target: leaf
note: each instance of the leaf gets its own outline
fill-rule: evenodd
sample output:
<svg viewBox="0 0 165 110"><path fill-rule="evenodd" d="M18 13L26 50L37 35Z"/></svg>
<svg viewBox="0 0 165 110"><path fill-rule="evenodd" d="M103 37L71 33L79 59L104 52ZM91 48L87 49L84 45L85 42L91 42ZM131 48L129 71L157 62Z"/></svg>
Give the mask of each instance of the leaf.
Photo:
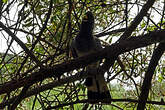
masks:
<svg viewBox="0 0 165 110"><path fill-rule="evenodd" d="M83 91L85 91L86 87L83 85L79 83L76 85Z"/></svg>
<svg viewBox="0 0 165 110"><path fill-rule="evenodd" d="M7 0L2 0L3 3L7 3L9 1Z"/></svg>

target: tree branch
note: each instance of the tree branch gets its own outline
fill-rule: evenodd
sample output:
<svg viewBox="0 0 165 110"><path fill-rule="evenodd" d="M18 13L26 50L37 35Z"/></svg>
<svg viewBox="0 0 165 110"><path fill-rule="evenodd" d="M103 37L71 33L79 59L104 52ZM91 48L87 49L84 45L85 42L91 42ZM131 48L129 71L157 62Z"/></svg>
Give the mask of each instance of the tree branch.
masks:
<svg viewBox="0 0 165 110"><path fill-rule="evenodd" d="M1 86L0 87L0 94L7 93L17 89L27 84L33 84L43 80L46 78L54 76L55 77L59 77L64 74L62 73L68 72L75 69L81 68L86 66L90 63L100 60L108 56L110 58L114 56L116 56L125 52L127 52L138 48L147 46L151 44L159 42L164 42L165 40L165 36L164 38L165 32L164 30L160 30L162 31L157 31L146 34L144 36L134 37L130 38L119 43L112 44L112 45L105 48L101 50L82 57L71 60L70 61L55 65L55 66L41 69L37 72L32 73L32 74L27 77L18 79L19 80L15 80L7 82Z"/></svg>
<svg viewBox="0 0 165 110"><path fill-rule="evenodd" d="M165 43L160 43L156 49L154 51L149 65L146 73L145 76L142 87L141 91L142 90L140 95L138 104L137 109L138 110L144 110L145 108L145 107L147 100L149 92L149 90L151 87L151 81L154 74L155 69L158 64L158 62L163 54L165 50Z"/></svg>
<svg viewBox="0 0 165 110"><path fill-rule="evenodd" d="M93 36L99 37L102 37L108 35L115 34L121 32L123 32L127 29L125 28L120 28L122 29L118 29L106 32L99 33Z"/></svg>
<svg viewBox="0 0 165 110"><path fill-rule="evenodd" d="M32 52L32 51L29 50L26 46L14 33L9 30L9 28L7 28L0 20L0 26L5 32L6 30L6 33L14 39L22 48L26 53L26 55L27 53L29 57L30 55L30 57L34 62L35 60L35 63L41 67L43 67L42 64L35 56Z"/></svg>
<svg viewBox="0 0 165 110"><path fill-rule="evenodd" d="M127 39L125 38L129 38L132 33L136 28L143 18L147 13L147 12L150 8L154 4L155 0L148 0L147 2L142 8L140 12L131 23L131 24L125 31L119 39L118 41L121 42L121 41ZM108 70L114 63L115 61L118 57L118 55L114 55L114 56L109 57L111 58L106 57L105 63L103 65L104 70Z"/></svg>
<svg viewBox="0 0 165 110"><path fill-rule="evenodd" d="M24 95L25 95L27 91L30 86L31 85L25 85L22 90L20 94L17 96L13 102L14 103L10 106L9 110L15 110L19 103L24 99Z"/></svg>
<svg viewBox="0 0 165 110"><path fill-rule="evenodd" d="M86 103L90 102L86 99L82 100L80 100L72 102L60 104L56 106L48 107L46 110L58 109L59 108L67 106L76 104L81 103ZM138 102L138 100L132 99L110 99L114 102L122 102L129 103L127 102L136 103ZM152 101L147 101L148 104L164 105L165 105L165 103L164 102ZM105 104L103 105L110 105L112 104L106 101L101 101ZM98 100L97 102L99 102Z"/></svg>
<svg viewBox="0 0 165 110"><path fill-rule="evenodd" d="M125 39L129 37L139 24L142 20L145 15L146 15L148 11L152 6L154 4L155 0L148 0L147 2L142 8L140 12L131 23L131 24L123 34L118 41L124 40Z"/></svg>
<svg viewBox="0 0 165 110"><path fill-rule="evenodd" d="M51 12L52 12L53 0L50 0L49 8L46 19L40 31L38 36L36 37L37 39L32 45L32 49L31 47L30 51L34 51L32 50L36 47L34 46L39 42L37 41L42 41L41 35L42 35L45 29L50 18ZM26 56L19 69L17 73L18 75L19 73L23 67L27 60L29 56ZM40 67L42 66L38 65L36 66L40 66ZM41 62L41 64L42 64L42 63Z"/></svg>
<svg viewBox="0 0 165 110"><path fill-rule="evenodd" d="M52 89L55 87L61 86L67 83L70 83L81 79L86 78L88 73L84 72L83 71L83 75L80 71L80 73L78 73L75 75L60 79L56 81L40 86L37 87L26 92L22 98L23 99L39 93L47 90ZM0 109L2 109L6 106L9 105L15 101L15 99L16 99L20 96L16 96L14 97L13 97L9 99L8 100L3 102L4 103L0 103Z"/></svg>
<svg viewBox="0 0 165 110"><path fill-rule="evenodd" d="M119 43L112 44L112 45L105 48L100 51L75 59L71 60L70 61L55 65L54 67L45 69L42 69L37 72L32 73L31 75L25 78L20 79L15 81L10 81L0 86L0 94L7 93L8 93L27 84L33 84L43 80L46 78L54 76L57 77L62 75L63 73L68 72L72 70L80 68L85 66L92 62L105 58L107 56L113 57L114 55L118 55L132 50L138 48L147 46L151 44L159 42L164 42L165 40L165 36L164 38L165 32L163 29L162 31L158 31L152 32L143 36L133 37ZM27 94L23 97L25 98L43 91L46 90L50 89L54 87L62 85L66 83L75 81L80 79L85 78L87 73L86 74L84 73L80 75L80 73L78 74L76 74L75 77L70 77L61 80L44 86L37 90L37 89L32 90L31 92L27 92ZM0 104L0 109L3 105L4 104Z"/></svg>

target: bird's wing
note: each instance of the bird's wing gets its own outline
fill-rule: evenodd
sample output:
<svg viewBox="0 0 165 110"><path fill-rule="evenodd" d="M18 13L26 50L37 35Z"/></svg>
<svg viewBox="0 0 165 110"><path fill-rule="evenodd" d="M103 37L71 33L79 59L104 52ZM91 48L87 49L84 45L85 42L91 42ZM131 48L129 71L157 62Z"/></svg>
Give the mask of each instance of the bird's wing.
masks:
<svg viewBox="0 0 165 110"><path fill-rule="evenodd" d="M70 47L70 54L73 58L77 58L78 56L78 54L76 50L76 45L75 47L76 43L75 45L75 39L73 39Z"/></svg>

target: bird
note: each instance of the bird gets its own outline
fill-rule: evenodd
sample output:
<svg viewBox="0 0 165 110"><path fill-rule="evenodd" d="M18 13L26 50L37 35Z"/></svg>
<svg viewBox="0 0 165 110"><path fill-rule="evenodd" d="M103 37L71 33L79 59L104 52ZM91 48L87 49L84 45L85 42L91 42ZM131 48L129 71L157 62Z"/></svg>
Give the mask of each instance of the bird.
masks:
<svg viewBox="0 0 165 110"><path fill-rule="evenodd" d="M93 52L94 52L98 51L102 49L102 46L99 39L95 37L94 37L93 33L94 25L94 16L92 12L91 11L87 11L89 12L86 12L84 17L83 18L80 26L80 30L76 37L73 39L70 47L71 53L73 57L74 58L75 58L87 55ZM103 100L111 100L111 96L109 91L108 88L107 84L104 77L104 74L100 74L95 71L99 66L100 61L98 61L93 63L92 63L86 66L86 69L85 69L88 73L87 77L85 81L85 85L87 88L87 95L88 99L92 101Z"/></svg>

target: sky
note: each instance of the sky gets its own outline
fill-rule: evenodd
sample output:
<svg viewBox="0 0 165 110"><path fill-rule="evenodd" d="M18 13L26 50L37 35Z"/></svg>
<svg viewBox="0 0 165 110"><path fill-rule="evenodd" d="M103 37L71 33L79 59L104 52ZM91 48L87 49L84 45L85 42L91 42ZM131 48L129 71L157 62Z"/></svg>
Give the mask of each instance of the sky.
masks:
<svg viewBox="0 0 165 110"><path fill-rule="evenodd" d="M2 53L6 52L6 51L11 40L11 37L9 36L8 35L5 31L0 31L0 52ZM20 9L16 6L19 4L15 4L14 6L11 6L11 8L9 12L9 15L11 16L6 15L4 16L8 18L9 18L14 21L16 21L18 18L17 14L18 16L18 11L16 11ZM17 53L21 51L22 50L20 46L14 41L12 44L11 48L10 48L13 52ZM21 33L17 33L16 36L17 36L24 42L26 42L26 39L25 39L23 34ZM4 19L4 17L3 17L1 19L1 23L2 21L5 25L6 21ZM15 23L16 22L9 22L7 23L11 25ZM11 53L11 51L8 52ZM3 16L5 15L2 15L2 17Z"/></svg>

